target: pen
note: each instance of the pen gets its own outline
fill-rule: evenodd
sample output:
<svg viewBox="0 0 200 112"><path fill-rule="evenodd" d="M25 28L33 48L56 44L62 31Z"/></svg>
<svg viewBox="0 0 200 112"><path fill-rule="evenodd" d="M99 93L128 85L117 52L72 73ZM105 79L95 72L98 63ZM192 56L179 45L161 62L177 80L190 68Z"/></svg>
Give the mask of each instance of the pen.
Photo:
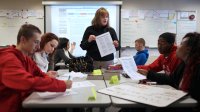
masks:
<svg viewBox="0 0 200 112"><path fill-rule="evenodd" d="M69 74L68 80L70 80L70 76Z"/></svg>
<svg viewBox="0 0 200 112"><path fill-rule="evenodd" d="M146 82L147 85L156 85L158 83L156 82Z"/></svg>

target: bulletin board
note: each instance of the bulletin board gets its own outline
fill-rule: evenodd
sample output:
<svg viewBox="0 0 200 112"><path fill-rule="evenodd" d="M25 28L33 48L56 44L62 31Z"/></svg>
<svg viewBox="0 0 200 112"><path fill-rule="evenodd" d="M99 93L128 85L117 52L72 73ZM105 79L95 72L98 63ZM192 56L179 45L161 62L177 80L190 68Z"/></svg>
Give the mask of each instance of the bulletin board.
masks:
<svg viewBox="0 0 200 112"><path fill-rule="evenodd" d="M153 48L157 47L157 42L158 38L162 33L167 32L176 33L177 35L176 41L179 43L182 38L187 32L196 31L196 20L194 19L189 19L188 20L189 16L194 15L196 19L196 11L186 11L166 10L139 10L135 11L125 10L122 9L121 28L121 46L124 47L134 47L134 43L136 39L140 38L144 38L146 42L146 46L150 46L148 47Z"/></svg>

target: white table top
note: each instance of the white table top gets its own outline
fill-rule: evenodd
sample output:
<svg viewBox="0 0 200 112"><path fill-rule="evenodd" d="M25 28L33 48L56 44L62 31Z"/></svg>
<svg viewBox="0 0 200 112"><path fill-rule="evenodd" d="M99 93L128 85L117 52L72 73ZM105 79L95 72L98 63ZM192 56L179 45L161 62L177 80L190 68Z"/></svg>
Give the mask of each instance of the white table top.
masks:
<svg viewBox="0 0 200 112"><path fill-rule="evenodd" d="M154 108L154 107L147 105L131 101L126 100L119 98L111 96L112 104L113 106L120 107L145 107ZM167 107L195 107L197 105L197 101L193 99L189 96L187 96L183 98L178 101L173 103L174 104L172 104ZM129 78L126 78L122 76L121 77L120 83L125 83L129 85L136 83L138 83L138 81L134 81ZM173 89L173 87L166 85L151 85L154 86L160 86L158 87ZM107 87L113 86L113 84L109 84L109 82L107 79L106 83Z"/></svg>
<svg viewBox="0 0 200 112"><path fill-rule="evenodd" d="M60 108L64 108L71 107L69 108L76 107L107 107L111 105L111 100L109 96L103 94L97 93L97 97L95 101L89 101L88 98L91 93L92 95L91 88L92 87L84 87L86 88L81 88L71 89L74 91L78 93L78 94L71 95L67 96L59 96L55 98L49 99L44 99L40 98L38 94L36 93L31 94L23 103L23 107L26 108ZM96 85L95 88L96 90L105 88L105 82L102 80L91 80L89 81Z"/></svg>
<svg viewBox="0 0 200 112"><path fill-rule="evenodd" d="M88 101L89 94L91 94L91 87L88 87L84 88L80 88L74 89L72 90L78 93L78 94L71 95L67 96L61 96L51 99L44 99L40 98L38 94L36 93L31 94L23 103L23 107L26 108L63 108L84 107L107 107L111 105L118 107L133 107L137 108L142 107L147 108L154 108L154 107L139 103L126 100L110 96L103 94L97 92L97 99L94 101ZM168 106L171 107L195 107L197 103L197 101L189 97L184 97L178 101ZM104 83L104 80L88 80L90 81L97 86L94 88L97 90L112 86L114 85L109 84L109 80L106 80ZM138 83L138 81L134 81L129 78L124 78L122 75L121 78L120 83L125 83L130 85L136 83ZM58 71L61 75L69 71L67 70L62 70ZM172 87L164 85L159 85L159 87L169 88L173 88ZM78 80L74 80L74 81L87 80L85 79L79 79Z"/></svg>

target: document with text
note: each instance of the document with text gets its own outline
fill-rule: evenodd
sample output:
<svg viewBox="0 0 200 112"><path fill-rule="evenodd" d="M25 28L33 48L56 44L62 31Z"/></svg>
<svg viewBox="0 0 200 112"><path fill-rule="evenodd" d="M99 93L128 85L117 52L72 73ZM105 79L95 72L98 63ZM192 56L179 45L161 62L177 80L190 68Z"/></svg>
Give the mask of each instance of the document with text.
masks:
<svg viewBox="0 0 200 112"><path fill-rule="evenodd" d="M138 70L135 62L133 58L134 57L121 57L123 58L119 58L120 62L121 62L123 69L132 80L137 80L146 79L146 77L136 71Z"/></svg>
<svg viewBox="0 0 200 112"><path fill-rule="evenodd" d="M98 36L96 36L96 41L98 48L100 52L101 57L103 57L116 52L116 48L114 46L113 41L109 32L102 34Z"/></svg>

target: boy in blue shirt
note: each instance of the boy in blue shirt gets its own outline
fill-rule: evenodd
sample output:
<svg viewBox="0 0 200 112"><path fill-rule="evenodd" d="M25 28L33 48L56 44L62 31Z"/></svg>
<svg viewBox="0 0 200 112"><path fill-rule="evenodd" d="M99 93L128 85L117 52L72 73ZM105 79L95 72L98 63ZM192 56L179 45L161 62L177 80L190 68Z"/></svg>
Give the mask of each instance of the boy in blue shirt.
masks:
<svg viewBox="0 0 200 112"><path fill-rule="evenodd" d="M133 57L135 61L137 66L140 65L144 65L146 62L149 56L148 50L146 49L145 48L145 40L142 38L138 38L140 39L135 40L135 49L138 51L134 57L133 55Z"/></svg>

